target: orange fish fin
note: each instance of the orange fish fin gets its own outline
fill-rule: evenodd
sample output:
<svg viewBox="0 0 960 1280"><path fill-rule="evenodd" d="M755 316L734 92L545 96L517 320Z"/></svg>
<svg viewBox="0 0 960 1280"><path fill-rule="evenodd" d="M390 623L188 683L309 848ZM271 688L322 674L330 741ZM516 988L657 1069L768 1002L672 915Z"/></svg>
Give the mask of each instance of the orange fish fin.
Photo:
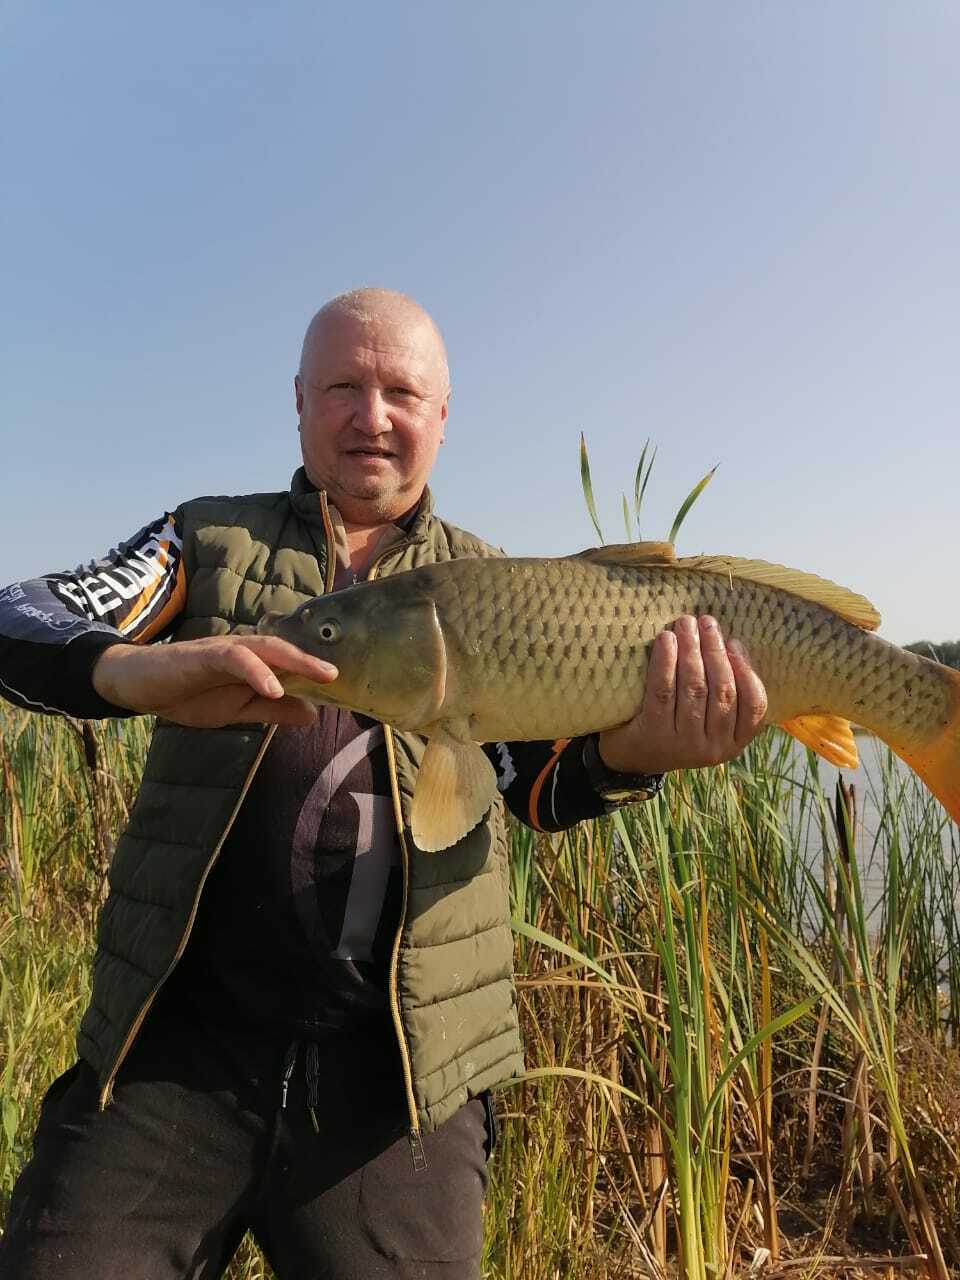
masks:
<svg viewBox="0 0 960 1280"><path fill-rule="evenodd" d="M960 824L960 672L941 665L941 673L951 687L952 696L950 712L941 730L931 742L919 748L905 748L888 739L888 744L917 774L950 815L954 822Z"/></svg>
<svg viewBox="0 0 960 1280"><path fill-rule="evenodd" d="M767 585L826 608L852 624L866 630L875 630L880 622L880 615L869 601L848 589L815 575L759 560L752 560L721 556L702 556L677 559L672 566L680 570L693 570Z"/></svg>
<svg viewBox="0 0 960 1280"><path fill-rule="evenodd" d="M856 768L859 762L858 753L849 720L825 712L798 716L780 723L781 728L833 764L845 768Z"/></svg>
<svg viewBox="0 0 960 1280"><path fill-rule="evenodd" d="M571 558L585 559L601 564L613 564L631 567L642 565L674 563L676 557L673 545L668 542L638 542L623 544L612 544L586 550Z"/></svg>

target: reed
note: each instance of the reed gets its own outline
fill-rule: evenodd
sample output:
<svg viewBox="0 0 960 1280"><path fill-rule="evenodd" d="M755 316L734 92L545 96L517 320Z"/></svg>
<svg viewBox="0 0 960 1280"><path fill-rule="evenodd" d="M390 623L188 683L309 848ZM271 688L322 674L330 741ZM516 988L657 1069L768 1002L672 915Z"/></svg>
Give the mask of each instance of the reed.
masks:
<svg viewBox="0 0 960 1280"><path fill-rule="evenodd" d="M552 838L513 828L511 873L520 1005L526 1038L529 1074L502 1094L505 1123L489 1196L484 1272L492 1280L602 1280L606 1277L735 1277L767 1257L769 1269L809 1257L808 1274L828 1274L827 1255L925 1255L920 1274L942 1277L959 1267L960 1081L956 1044L960 983L956 910L960 847L941 810L887 754L875 778L876 832L841 804L839 833L814 760L771 731L731 766L675 776L662 798ZM93 924L111 843L134 793L147 733L142 720L84 726L3 710L0 720L0 1215L24 1158L44 1087L72 1059L74 1030L87 995ZM251 1280L267 1273L249 1241L229 1274Z"/></svg>

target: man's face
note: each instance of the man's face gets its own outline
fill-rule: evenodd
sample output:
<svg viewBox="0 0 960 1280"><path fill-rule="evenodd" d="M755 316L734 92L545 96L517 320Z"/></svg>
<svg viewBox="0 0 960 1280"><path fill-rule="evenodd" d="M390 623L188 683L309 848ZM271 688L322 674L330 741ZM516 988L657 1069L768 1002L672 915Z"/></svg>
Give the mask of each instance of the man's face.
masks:
<svg viewBox="0 0 960 1280"><path fill-rule="evenodd" d="M431 324L415 314L389 314L364 321L346 313L324 316L310 338L295 385L304 463L308 477L316 486L326 489L346 522L361 524L396 519L417 502L433 465L443 433L449 395L442 346Z"/></svg>

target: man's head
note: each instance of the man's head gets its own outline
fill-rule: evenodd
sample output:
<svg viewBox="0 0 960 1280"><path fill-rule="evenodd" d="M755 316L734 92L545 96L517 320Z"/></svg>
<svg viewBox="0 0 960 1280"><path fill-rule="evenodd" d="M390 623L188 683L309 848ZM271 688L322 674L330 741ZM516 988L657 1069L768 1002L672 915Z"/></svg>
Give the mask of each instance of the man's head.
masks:
<svg viewBox="0 0 960 1280"><path fill-rule="evenodd" d="M443 340L432 318L413 300L392 290L361 289L338 296L317 312L307 328L295 388L305 469L311 481L327 491L347 523L372 524L396 519L419 500L442 440L450 392L448 366Z"/></svg>

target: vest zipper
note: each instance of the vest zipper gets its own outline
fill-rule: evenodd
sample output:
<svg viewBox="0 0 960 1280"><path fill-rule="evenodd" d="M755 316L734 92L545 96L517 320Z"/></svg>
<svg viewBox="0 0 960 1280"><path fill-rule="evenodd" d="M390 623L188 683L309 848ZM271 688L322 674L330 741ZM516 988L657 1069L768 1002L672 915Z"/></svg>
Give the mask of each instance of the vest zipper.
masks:
<svg viewBox="0 0 960 1280"><path fill-rule="evenodd" d="M415 1171L425 1170L427 1165L414 1092L411 1059L403 1024L399 996L398 971L400 946L406 918L409 892L409 853L405 839L392 729L386 723L383 727L388 763L388 771L401 852L402 870L402 894L400 918L392 947L388 986L390 1008L399 1047L409 1119L408 1137ZM335 571L334 539L326 492L319 490L320 504L327 545L327 579L325 588L327 592L332 591ZM416 539L407 539L384 550L372 563L367 574L368 582L376 577L381 564L387 557L412 544Z"/></svg>
<svg viewBox="0 0 960 1280"><path fill-rule="evenodd" d="M277 726L271 724L244 781L240 794L223 831L212 852L200 880L186 925L172 960L142 1006L130 1027L101 1092L99 1105L101 1111L105 1110L111 1099L114 1080L137 1035L158 993L173 971L182 956L194 924L200 900L205 883L235 822L238 813Z"/></svg>
<svg viewBox="0 0 960 1280"><path fill-rule="evenodd" d="M101 1092L99 1104L101 1112L109 1105L116 1076L136 1037L158 993L181 959L194 924L202 892L209 875L231 830L254 777L277 728L275 724L270 726L242 786L239 797L213 850L199 882L187 923L171 962L150 993L130 1027ZM325 493L320 491L320 504L326 540L327 561L324 588L326 593L332 590L335 566L331 553L333 537Z"/></svg>
<svg viewBox="0 0 960 1280"><path fill-rule="evenodd" d="M402 893L400 917L392 948L389 975L389 1001L400 1052L406 1098L410 1122L408 1134L414 1169L418 1173L427 1167L414 1091L411 1058L403 1024L399 993L399 955L408 908L410 869L410 856L404 832L404 825L398 779L393 731L389 725L383 725L393 806L401 853L402 871ZM413 539L391 546L373 562L367 575L367 581L375 579L383 559L412 544Z"/></svg>

